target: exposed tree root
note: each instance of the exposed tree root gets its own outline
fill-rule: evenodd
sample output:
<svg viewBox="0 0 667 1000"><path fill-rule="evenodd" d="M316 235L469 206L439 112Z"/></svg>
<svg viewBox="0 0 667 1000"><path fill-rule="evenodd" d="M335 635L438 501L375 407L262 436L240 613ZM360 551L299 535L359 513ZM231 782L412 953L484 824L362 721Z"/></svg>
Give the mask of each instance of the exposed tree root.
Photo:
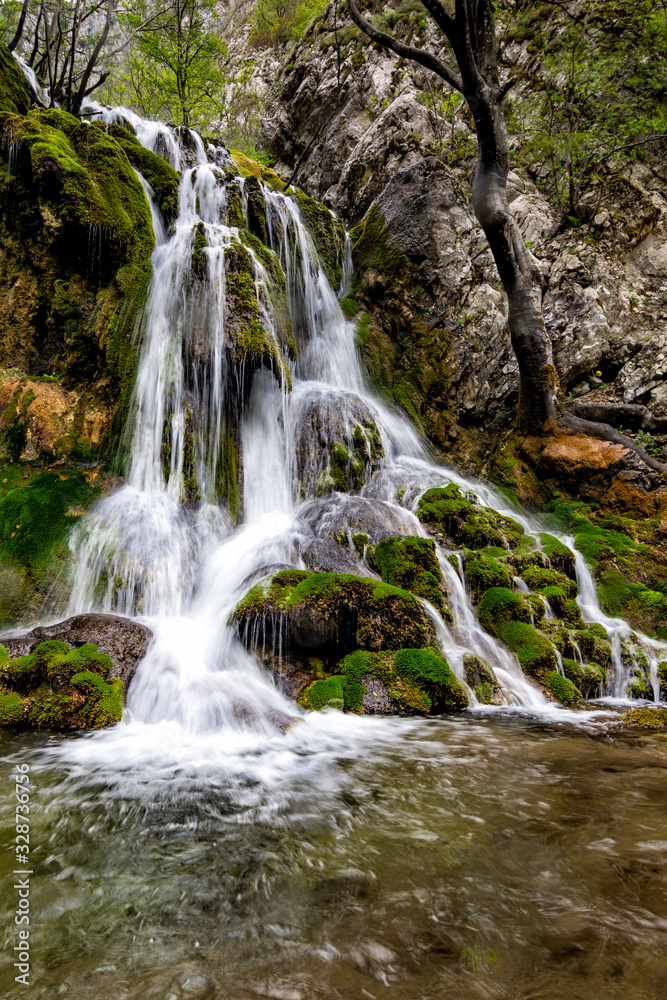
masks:
<svg viewBox="0 0 667 1000"><path fill-rule="evenodd" d="M575 417L596 423L601 423L609 425L622 424L631 429L642 429L646 431L652 431L667 428L667 420L656 418L646 406L639 404L611 403L589 404L578 402L568 405L567 412Z"/></svg>

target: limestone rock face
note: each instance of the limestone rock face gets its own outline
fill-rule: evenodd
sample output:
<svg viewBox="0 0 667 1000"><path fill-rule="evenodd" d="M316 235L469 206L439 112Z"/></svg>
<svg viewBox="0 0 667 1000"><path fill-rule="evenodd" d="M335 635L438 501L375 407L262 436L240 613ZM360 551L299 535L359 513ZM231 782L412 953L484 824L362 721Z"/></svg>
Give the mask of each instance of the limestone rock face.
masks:
<svg viewBox="0 0 667 1000"><path fill-rule="evenodd" d="M109 675L110 679L118 678L123 681L126 693L139 663L144 656L152 637L151 629L137 622L116 615L97 613L90 613L75 616L59 623L37 627L22 635L7 636L1 640L11 658L26 655L36 649L39 644L49 639L61 640L73 648L88 643L94 643L100 653L110 656L114 664Z"/></svg>

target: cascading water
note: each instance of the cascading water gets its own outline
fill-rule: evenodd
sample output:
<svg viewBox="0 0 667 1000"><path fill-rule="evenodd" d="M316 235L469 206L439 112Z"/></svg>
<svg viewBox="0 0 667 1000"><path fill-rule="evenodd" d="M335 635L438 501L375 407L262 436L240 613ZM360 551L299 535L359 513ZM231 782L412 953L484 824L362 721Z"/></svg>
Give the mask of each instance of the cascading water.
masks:
<svg viewBox="0 0 667 1000"><path fill-rule="evenodd" d="M247 212L248 196L244 180L225 174L226 150L204 147L199 135L189 133L185 151L172 128L144 121L125 109L109 110L90 103L88 111L109 121L130 120L141 142L182 170L179 217L167 239L147 183L140 178L150 202L156 236L152 282L143 323L143 345L128 433L129 465L126 486L98 505L73 540L77 566L69 612L99 609L146 616L157 635L132 685L127 702L132 719L153 724L172 719L191 732L228 727L272 732L298 710L272 687L226 623L236 603L256 580L277 567L297 566L309 523L308 506L299 510L300 500L313 498L327 473L322 440L332 443L364 420L378 430L382 455L354 502L380 505L399 534L425 534L413 512L423 491L452 482L487 506L518 521L538 543L539 526L511 509L490 489L429 463L414 429L365 390L354 341L354 325L346 320L294 200L263 187L268 237L283 269L299 359L256 370L249 392L243 367L231 377L227 349L234 332L228 304L229 258L239 241L239 230L226 222L230 197L237 196ZM447 550L438 545L437 552L454 619L450 628L430 606L440 644L458 678L463 679L465 653L481 654L494 668L505 702L538 711L547 707L543 694L524 675L514 655L481 628L466 590L462 562L457 573ZM225 430L232 410L240 414L239 433L243 472L243 524L236 529L216 490ZM602 624L612 639L615 676L612 693L622 695L627 679L619 639L631 630L624 622L609 619L600 611L590 573L576 555L583 617ZM252 262L257 310L278 359L282 352L270 275L253 248L244 247ZM200 281L191 277L198 233L204 236ZM343 282L350 274L350 249L347 240ZM518 577L514 589L528 590ZM308 432L317 419L317 435Z"/></svg>

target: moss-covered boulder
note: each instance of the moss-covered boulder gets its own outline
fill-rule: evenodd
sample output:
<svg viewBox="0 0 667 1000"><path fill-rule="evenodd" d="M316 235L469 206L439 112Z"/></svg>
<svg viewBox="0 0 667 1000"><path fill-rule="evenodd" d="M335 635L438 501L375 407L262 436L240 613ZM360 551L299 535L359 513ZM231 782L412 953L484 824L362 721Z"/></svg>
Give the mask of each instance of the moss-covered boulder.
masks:
<svg viewBox="0 0 667 1000"><path fill-rule="evenodd" d="M444 590L442 574L436 555L435 544L432 540L419 537L394 537L385 539L367 551L367 558L371 566L386 582L412 592L432 603L441 613L445 613Z"/></svg>
<svg viewBox="0 0 667 1000"><path fill-rule="evenodd" d="M435 647L435 635L433 623L416 597L407 591L376 580L347 574L326 573L286 570L274 574L257 583L237 605L232 618L245 645L259 650L276 662L284 655L302 663L312 656L320 657L331 674L337 661L354 650L375 651Z"/></svg>
<svg viewBox="0 0 667 1000"><path fill-rule="evenodd" d="M332 676L314 680L303 693L299 700L303 708L317 709L325 707L343 708L349 712L377 714L391 712L401 712L411 714L428 714L463 711L468 705L468 697L464 688L452 672L443 655L432 649L413 649L405 648L397 651L387 650L376 652L358 650L347 655L338 666L339 672Z"/></svg>
<svg viewBox="0 0 667 1000"><path fill-rule="evenodd" d="M147 292L154 239L149 206L142 187L123 147L100 127L82 122L65 112L54 110L32 110L28 115L0 114L0 141L14 149L11 161L0 172L0 367L17 367L29 375L55 375L69 390L84 387L100 403L119 411L117 429L129 403L138 355L138 341L135 329Z"/></svg>
<svg viewBox="0 0 667 1000"><path fill-rule="evenodd" d="M489 546L504 549L516 549L524 537L524 528L513 520L479 504L473 499L463 497L459 488L453 483L446 487L429 489L420 497L416 512L420 520L435 532L436 536L448 541L455 548L481 549Z"/></svg>
<svg viewBox="0 0 667 1000"><path fill-rule="evenodd" d="M340 390L322 391L306 384L298 387L293 396L292 404L296 468L299 490L302 497L324 496L333 492L343 493L360 489L378 467L384 453L379 433L372 410L358 395Z"/></svg>
<svg viewBox="0 0 667 1000"><path fill-rule="evenodd" d="M468 653L463 656L465 682L474 692L480 704L502 704L502 697L500 687L494 671L488 662L478 655Z"/></svg>
<svg viewBox="0 0 667 1000"><path fill-rule="evenodd" d="M603 694L606 681L606 673L600 665L595 663L581 663L568 658L563 658L562 663L565 677L573 683L585 698L597 697Z"/></svg>
<svg viewBox="0 0 667 1000"><path fill-rule="evenodd" d="M465 552L465 577L469 588L477 599L487 590L493 587L511 588L513 576L511 568L500 558L494 548L488 550Z"/></svg>
<svg viewBox="0 0 667 1000"><path fill-rule="evenodd" d="M667 729L667 710L651 708L638 708L630 711L621 718L621 722L625 725L638 728L657 729Z"/></svg>
<svg viewBox="0 0 667 1000"><path fill-rule="evenodd" d="M503 641L517 657L524 673L544 684L549 673L556 670L557 660L554 645L546 635L529 623L531 619L531 609L525 598L505 588L492 588L484 594L478 608L479 621L485 629Z"/></svg>
<svg viewBox="0 0 667 1000"><path fill-rule="evenodd" d="M123 682L118 678L109 678L113 667L110 657L99 652L94 644L88 643L70 650L66 643L56 640L48 640L39 644L33 652L10 660L4 645L0 650L0 724L63 730L89 728L99 729L120 721L123 709Z"/></svg>
<svg viewBox="0 0 667 1000"><path fill-rule="evenodd" d="M264 367L272 371L287 387L291 389L291 376L287 360L288 356L295 356L296 350L286 302L285 278L276 257L249 234L244 234L244 242L236 238L225 251L226 283L226 323L227 353L239 377L244 395L249 393L254 372L257 368ZM258 279L261 275L269 285L278 323L275 330L266 320L258 293Z"/></svg>
<svg viewBox="0 0 667 1000"><path fill-rule="evenodd" d="M33 96L28 84L6 44L0 40L0 112L7 112L26 115L33 103Z"/></svg>
<svg viewBox="0 0 667 1000"><path fill-rule="evenodd" d="M566 706L576 704L582 700L582 695L580 691L573 681L554 670L546 673L542 678L544 686L558 702Z"/></svg>

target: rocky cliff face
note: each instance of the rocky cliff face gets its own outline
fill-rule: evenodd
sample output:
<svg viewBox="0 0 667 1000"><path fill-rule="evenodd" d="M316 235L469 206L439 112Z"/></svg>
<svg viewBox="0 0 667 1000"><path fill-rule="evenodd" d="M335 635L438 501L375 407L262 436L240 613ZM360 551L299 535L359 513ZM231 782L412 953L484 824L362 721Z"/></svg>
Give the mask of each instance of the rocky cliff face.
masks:
<svg viewBox="0 0 667 1000"><path fill-rule="evenodd" d="M476 144L463 115L446 120L434 113L426 72L376 48L332 4L285 57L261 137L277 158L276 170L331 206L352 227L355 272L350 311L358 316L360 345L372 381L410 414L442 451L477 469L499 433L512 424L519 376L505 325L505 302L484 237L471 212L468 194ZM545 275L544 309L563 395L589 402L618 400L646 404L662 422L667 420L667 175L662 157L656 153L608 177L588 201L586 219L578 228L562 228L560 218L525 170L511 176L513 212ZM408 11L395 28L436 47L425 23ZM505 65L514 69L526 62L525 46L512 42L502 50ZM657 428L645 443L664 459L667 436ZM437 161L427 155L437 147Z"/></svg>

